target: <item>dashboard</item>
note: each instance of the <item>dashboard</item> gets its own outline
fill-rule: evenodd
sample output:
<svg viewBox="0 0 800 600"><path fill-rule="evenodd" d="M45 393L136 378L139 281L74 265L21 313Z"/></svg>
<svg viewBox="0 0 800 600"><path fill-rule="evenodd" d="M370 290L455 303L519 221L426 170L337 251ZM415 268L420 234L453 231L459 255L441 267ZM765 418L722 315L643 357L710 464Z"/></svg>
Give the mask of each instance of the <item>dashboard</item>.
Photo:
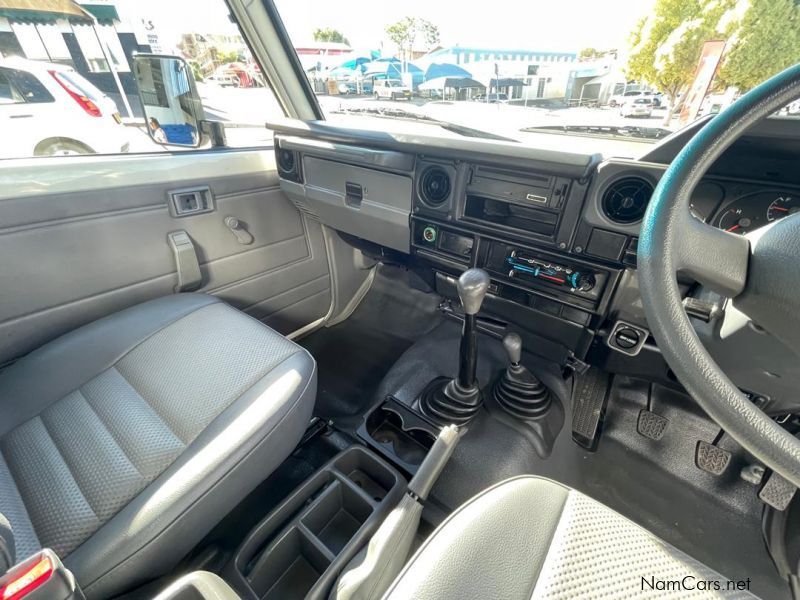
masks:
<svg viewBox="0 0 800 600"><path fill-rule="evenodd" d="M509 327L522 334L528 348L566 366L584 369L588 362L609 370L675 383L647 327L636 275L638 234L647 204L669 162L703 124L703 120L669 137L639 159L603 159L600 155L557 152L505 142L393 134L347 129L327 124L290 121L268 125L276 132L276 159L283 190L301 211L356 241L361 240L395 253L430 275L430 285L445 297L455 298L455 279L469 266L487 269L492 280L485 306L487 330L499 334ZM800 210L800 173L795 167L796 148L787 127L768 123L729 150L694 191L691 208L696 217L734 234L745 234ZM719 299L702 298L692 302L698 332L723 367L742 373L741 386L756 399L776 411L786 409L782 398L791 396L787 383L762 375L723 343L719 328L705 311ZM764 344L743 327L727 336L740 344ZM776 358L785 374L800 377L794 358ZM683 292L692 290L691 282L684 282Z"/></svg>

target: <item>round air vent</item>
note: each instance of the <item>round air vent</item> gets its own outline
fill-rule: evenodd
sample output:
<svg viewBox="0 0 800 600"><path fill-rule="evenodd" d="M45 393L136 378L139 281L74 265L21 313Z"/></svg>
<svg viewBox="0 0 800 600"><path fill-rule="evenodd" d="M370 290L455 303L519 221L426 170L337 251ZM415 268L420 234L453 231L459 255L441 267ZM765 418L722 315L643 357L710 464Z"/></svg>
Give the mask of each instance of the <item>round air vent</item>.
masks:
<svg viewBox="0 0 800 600"><path fill-rule="evenodd" d="M628 224L641 220L654 190L652 184L645 180L637 177L627 177L613 182L605 191L602 198L602 205L603 211L608 218L617 223Z"/></svg>
<svg viewBox="0 0 800 600"><path fill-rule="evenodd" d="M424 171L420 180L419 193L422 200L428 205L432 207L437 207L443 204L449 197L451 190L451 182L450 175L442 168L437 166L433 166Z"/></svg>
<svg viewBox="0 0 800 600"><path fill-rule="evenodd" d="M289 174L294 173L296 164L295 159L295 153L290 150L280 149L278 152L278 167L282 173Z"/></svg>

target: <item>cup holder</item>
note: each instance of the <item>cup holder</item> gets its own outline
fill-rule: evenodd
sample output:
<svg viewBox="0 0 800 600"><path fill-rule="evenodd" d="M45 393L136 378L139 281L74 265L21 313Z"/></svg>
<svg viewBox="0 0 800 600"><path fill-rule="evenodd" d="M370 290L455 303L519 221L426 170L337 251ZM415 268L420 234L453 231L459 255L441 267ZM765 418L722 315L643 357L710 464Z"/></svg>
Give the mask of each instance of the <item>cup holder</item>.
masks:
<svg viewBox="0 0 800 600"><path fill-rule="evenodd" d="M435 441L437 433L435 427L420 418L391 400L376 409L367 417L362 431L377 449L403 466L411 472L415 472L417 468L422 462Z"/></svg>

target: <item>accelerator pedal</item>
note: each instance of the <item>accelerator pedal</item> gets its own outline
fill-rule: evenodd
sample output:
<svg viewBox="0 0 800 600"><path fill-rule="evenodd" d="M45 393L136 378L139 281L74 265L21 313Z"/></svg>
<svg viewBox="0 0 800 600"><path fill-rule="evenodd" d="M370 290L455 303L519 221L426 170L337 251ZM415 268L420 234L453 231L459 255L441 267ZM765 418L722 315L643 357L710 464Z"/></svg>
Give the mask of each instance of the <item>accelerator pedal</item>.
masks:
<svg viewBox="0 0 800 600"><path fill-rule="evenodd" d="M695 462L697 467L716 476L721 475L725 471L729 464L731 459L731 453L710 443L701 440L697 443Z"/></svg>
<svg viewBox="0 0 800 600"><path fill-rule="evenodd" d="M789 505L797 489L794 485L777 473L772 472L763 486L758 495L762 501L778 511L784 511Z"/></svg>
<svg viewBox="0 0 800 600"><path fill-rule="evenodd" d="M579 445L591 451L596 449L601 435L602 423L608 399L611 378L607 372L594 368L590 368L583 375L576 372L572 395L572 408L573 412L572 425L572 439Z"/></svg>

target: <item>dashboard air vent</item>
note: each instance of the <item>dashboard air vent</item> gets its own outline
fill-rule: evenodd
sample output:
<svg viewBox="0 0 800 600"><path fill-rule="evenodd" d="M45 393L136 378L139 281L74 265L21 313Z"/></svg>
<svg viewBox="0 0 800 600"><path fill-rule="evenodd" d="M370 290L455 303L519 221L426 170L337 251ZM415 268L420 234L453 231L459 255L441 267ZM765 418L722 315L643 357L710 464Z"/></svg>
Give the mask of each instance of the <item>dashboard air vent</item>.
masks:
<svg viewBox="0 0 800 600"><path fill-rule="evenodd" d="M451 182L450 175L443 168L436 166L432 166L425 170L420 179L419 194L423 202L432 207L438 207L448 200L451 190Z"/></svg>
<svg viewBox="0 0 800 600"><path fill-rule="evenodd" d="M602 197L602 210L608 218L617 223L626 224L634 223L641 220L654 190L652 184L645 180L637 177L626 177L613 182L605 191Z"/></svg>

